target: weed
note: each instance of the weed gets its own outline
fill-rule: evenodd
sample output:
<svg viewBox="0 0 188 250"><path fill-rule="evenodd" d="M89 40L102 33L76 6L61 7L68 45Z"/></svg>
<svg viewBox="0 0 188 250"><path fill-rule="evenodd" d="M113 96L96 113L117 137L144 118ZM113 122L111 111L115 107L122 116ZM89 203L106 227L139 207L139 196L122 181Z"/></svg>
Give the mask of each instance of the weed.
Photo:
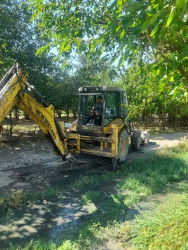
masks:
<svg viewBox="0 0 188 250"><path fill-rule="evenodd" d="M72 249L76 250L80 248L79 247L78 245L73 243L69 240L67 240L64 242L63 243L59 248L58 246L57 250L74 250Z"/></svg>
<svg viewBox="0 0 188 250"><path fill-rule="evenodd" d="M90 191L86 192L83 196L82 194L82 199L85 204L91 203L96 201L96 200L100 198L101 194L99 191Z"/></svg>
<svg viewBox="0 0 188 250"><path fill-rule="evenodd" d="M150 187L149 187L140 180L139 181L139 176L136 174L132 174L126 179L120 182L118 186L119 186L121 190L125 192L127 191L127 196L124 201L125 204L129 206L133 205L134 204L142 198L147 196L153 193L152 192L152 191Z"/></svg>
<svg viewBox="0 0 188 250"><path fill-rule="evenodd" d="M157 209L155 213L151 215L145 214L146 216L138 217L136 225L134 229L134 235L136 235L133 241L134 245L139 248L146 249L187 249L188 243L187 238L188 240L188 199L183 195L179 196L177 195L172 198L165 204L164 204Z"/></svg>
<svg viewBox="0 0 188 250"><path fill-rule="evenodd" d="M112 181L110 180L114 179L114 176L115 178L118 174L118 172L107 172L103 175L102 176L102 180L105 181Z"/></svg>
<svg viewBox="0 0 188 250"><path fill-rule="evenodd" d="M8 197L0 197L0 212L2 212L10 208L10 209L14 209L19 207L23 202L24 198L24 194L22 190L19 190L15 192Z"/></svg>
<svg viewBox="0 0 188 250"><path fill-rule="evenodd" d="M83 177L78 179L74 182L71 184L71 188L75 189L82 188L84 186L93 185L99 183L101 181L101 177L97 175L92 175L94 176L83 176Z"/></svg>
<svg viewBox="0 0 188 250"><path fill-rule="evenodd" d="M0 213L3 213L9 211L9 210L19 208L21 205L30 203L31 202L36 201L40 201L46 199L51 199L60 191L57 189L55 189L51 187L45 190L34 192L28 192L24 193L23 190L19 190L15 192L8 197L0 197Z"/></svg>
<svg viewBox="0 0 188 250"><path fill-rule="evenodd" d="M45 249L53 250L57 249L57 248L56 244L51 241L47 242L41 240L37 241L31 240L24 248L22 247L17 247L11 244L10 243L9 249L12 250L47 250ZM67 248L66 250L68 250Z"/></svg>

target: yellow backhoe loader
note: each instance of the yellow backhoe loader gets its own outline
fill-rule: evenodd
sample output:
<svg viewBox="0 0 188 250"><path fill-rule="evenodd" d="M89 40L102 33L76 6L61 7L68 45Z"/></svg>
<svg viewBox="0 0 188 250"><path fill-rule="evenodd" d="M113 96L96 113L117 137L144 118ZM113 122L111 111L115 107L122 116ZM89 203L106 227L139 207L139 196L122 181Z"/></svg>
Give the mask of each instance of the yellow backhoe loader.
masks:
<svg viewBox="0 0 188 250"><path fill-rule="evenodd" d="M63 122L59 123L58 122L54 114L54 107L46 101L34 87L28 83L28 73L21 69L19 69L17 64L11 68L0 82L0 123L11 109L16 105L34 121L35 121L43 132L45 136L49 139L53 146L55 154L60 154L64 160L69 153L74 154L90 154L105 157L112 159L112 166L115 171L117 168L117 164L125 161L129 150L129 136L131 139L132 150L137 150L142 142L148 142L148 133L145 131L131 131L126 120L127 114L125 106L127 103L127 97L124 90L118 87L83 87L79 88L79 99L78 116L76 120L68 130Z"/></svg>

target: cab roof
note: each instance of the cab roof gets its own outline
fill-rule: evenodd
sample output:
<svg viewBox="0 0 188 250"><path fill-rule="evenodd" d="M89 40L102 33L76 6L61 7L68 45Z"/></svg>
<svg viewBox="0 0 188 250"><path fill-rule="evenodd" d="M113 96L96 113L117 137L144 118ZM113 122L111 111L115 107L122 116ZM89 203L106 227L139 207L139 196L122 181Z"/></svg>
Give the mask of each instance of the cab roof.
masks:
<svg viewBox="0 0 188 250"><path fill-rule="evenodd" d="M96 92L94 93L110 92L124 92L126 91L122 88L118 87L114 87L100 86L84 86L86 87L81 87L78 89L79 93L91 93Z"/></svg>

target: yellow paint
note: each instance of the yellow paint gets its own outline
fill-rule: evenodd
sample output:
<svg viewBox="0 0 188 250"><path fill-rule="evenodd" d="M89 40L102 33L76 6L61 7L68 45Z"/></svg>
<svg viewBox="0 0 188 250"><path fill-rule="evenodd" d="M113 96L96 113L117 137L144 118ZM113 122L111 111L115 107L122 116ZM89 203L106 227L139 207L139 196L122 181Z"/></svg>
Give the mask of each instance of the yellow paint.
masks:
<svg viewBox="0 0 188 250"><path fill-rule="evenodd" d="M26 87L27 86L23 83L27 81L27 79L28 75L23 73L22 69L18 72L19 76L23 79L20 82L16 74L14 74L8 85L5 87L3 93L0 94L3 96L0 96L0 123L12 108L18 103L19 99L19 94L22 89L24 90Z"/></svg>
<svg viewBox="0 0 188 250"><path fill-rule="evenodd" d="M60 121L59 123L62 131L65 131L66 130L65 126L65 122L64 121Z"/></svg>
<svg viewBox="0 0 188 250"><path fill-rule="evenodd" d="M75 120L72 124L70 130L71 131L72 131L76 132L77 120Z"/></svg>
<svg viewBox="0 0 188 250"><path fill-rule="evenodd" d="M113 131L112 136L112 142L111 149L112 157L117 158L118 158L118 126L114 124L113 124L111 128L112 128Z"/></svg>
<svg viewBox="0 0 188 250"><path fill-rule="evenodd" d="M111 128L114 124L115 125L118 127L118 131L120 131L125 125L121 119L116 119L114 120L108 124L108 125L104 127L103 132L106 134L111 133Z"/></svg>
<svg viewBox="0 0 188 250"><path fill-rule="evenodd" d="M101 140L100 145L100 149L102 152L104 147L103 146L103 142Z"/></svg>

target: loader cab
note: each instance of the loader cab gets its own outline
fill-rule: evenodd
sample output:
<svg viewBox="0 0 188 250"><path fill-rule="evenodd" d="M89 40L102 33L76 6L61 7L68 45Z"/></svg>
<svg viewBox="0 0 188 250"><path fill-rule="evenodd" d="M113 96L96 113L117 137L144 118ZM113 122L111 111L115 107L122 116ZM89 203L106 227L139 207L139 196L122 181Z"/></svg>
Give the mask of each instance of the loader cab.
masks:
<svg viewBox="0 0 188 250"><path fill-rule="evenodd" d="M77 132L81 134L103 134L103 128L116 119L120 119L124 120L126 117L126 111L125 104L127 104L127 98L125 92L122 88L116 87L80 87L79 90L79 104L78 113L77 128Z"/></svg>

